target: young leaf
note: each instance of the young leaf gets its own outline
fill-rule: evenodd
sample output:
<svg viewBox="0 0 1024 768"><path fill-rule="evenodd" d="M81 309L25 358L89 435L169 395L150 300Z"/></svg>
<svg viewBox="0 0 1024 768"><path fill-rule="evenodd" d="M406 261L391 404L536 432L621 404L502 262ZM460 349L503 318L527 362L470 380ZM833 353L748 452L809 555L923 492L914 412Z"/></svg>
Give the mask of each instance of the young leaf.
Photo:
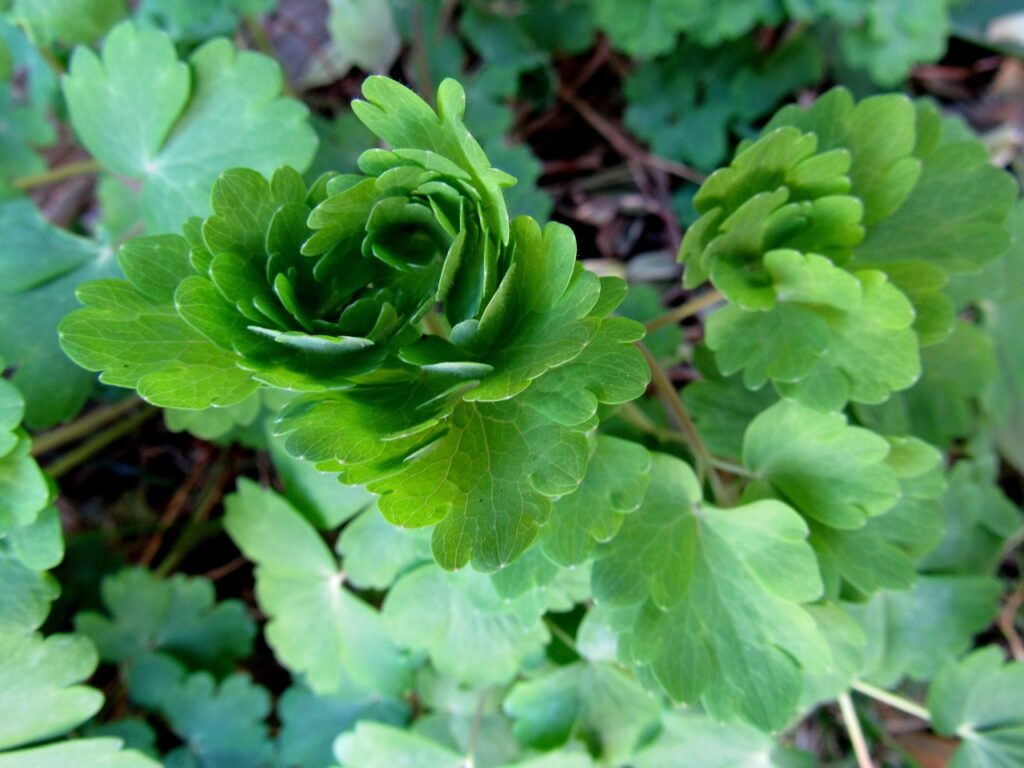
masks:
<svg viewBox="0 0 1024 768"><path fill-rule="evenodd" d="M1017 662L1004 663L1003 651L998 646L986 646L958 662L947 665L934 680L929 690L928 705L935 730L943 735L960 738L961 743L949 764L950 768L1002 768L1020 764L1024 759L1024 664Z"/></svg>
<svg viewBox="0 0 1024 768"><path fill-rule="evenodd" d="M656 453L653 459L651 481L642 507L627 517L614 540L598 548L593 575L594 599L614 606L641 605L640 610L619 651L626 659L649 669L674 699L700 702L717 717L739 717L768 730L781 728L793 714L801 691L801 668L824 669L830 662L830 652L811 615L801 606L820 597L822 589L813 552L806 540L808 529L798 514L777 500L758 501L737 509L719 509L703 501L697 481L689 467L678 459Z"/></svg>
<svg viewBox="0 0 1024 768"><path fill-rule="evenodd" d="M282 664L302 676L315 692L327 694L337 691L347 678L367 690L399 697L410 685L408 663L388 639L376 611L343 587L345 577L337 561L312 526L281 497L243 478L236 493L228 497L225 526L232 539L256 565L257 597L263 610L271 617L266 629L267 640Z"/></svg>

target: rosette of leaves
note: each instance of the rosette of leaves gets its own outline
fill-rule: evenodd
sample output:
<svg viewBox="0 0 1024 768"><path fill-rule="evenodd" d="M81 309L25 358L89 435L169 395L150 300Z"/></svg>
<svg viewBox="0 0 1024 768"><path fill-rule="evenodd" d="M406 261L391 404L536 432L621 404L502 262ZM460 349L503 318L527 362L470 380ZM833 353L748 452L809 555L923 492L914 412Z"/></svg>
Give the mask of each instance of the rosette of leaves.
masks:
<svg viewBox="0 0 1024 768"><path fill-rule="evenodd" d="M953 304L942 290L952 274L975 272L1010 247L1008 216L1016 195L1012 178L989 164L983 146L956 122L944 120L932 105L889 94L856 102L846 89L833 89L808 109L788 107L775 116L758 140L742 145L731 166L711 175L693 201L701 217L688 232L679 254L686 267L685 286L693 288L709 279L729 303L709 318L706 340L726 376L742 370L744 383L753 390L770 380L780 393L825 410L842 407L847 401L878 403L915 383L920 371L919 347L943 341L954 328Z"/></svg>
<svg viewBox="0 0 1024 768"><path fill-rule="evenodd" d="M464 125L465 94L456 81L444 81L437 92L437 112L408 89L385 77L368 78L353 112L389 149L370 149L360 157L361 174L323 177L308 190L296 172L283 168L269 180L245 168L228 171L213 186L211 218L188 222L184 234L132 240L118 255L127 280L93 281L78 292L85 306L61 323L62 344L70 357L111 385L132 387L155 405L187 409L234 405L262 386L305 393L286 406L276 425L290 452L381 494L380 509L391 522L406 526L435 525L434 555L446 567L498 568L525 550L550 512L552 499L574 492L585 475L599 403L622 403L641 394L647 382L646 363L631 343L643 334L639 323L609 315L626 294L623 281L591 274L575 261L575 242L569 228L521 217L510 222L502 190L515 180L493 167Z"/></svg>

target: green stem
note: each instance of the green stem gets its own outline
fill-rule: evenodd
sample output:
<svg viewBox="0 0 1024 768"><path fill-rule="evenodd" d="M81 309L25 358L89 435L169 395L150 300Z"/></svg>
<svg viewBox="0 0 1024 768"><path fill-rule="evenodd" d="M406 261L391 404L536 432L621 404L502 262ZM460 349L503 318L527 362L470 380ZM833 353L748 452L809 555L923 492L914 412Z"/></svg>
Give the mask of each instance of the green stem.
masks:
<svg viewBox="0 0 1024 768"><path fill-rule="evenodd" d="M930 722L931 716L928 709L906 698L866 683L856 681L850 686L853 690L926 722Z"/></svg>
<svg viewBox="0 0 1024 768"><path fill-rule="evenodd" d="M874 768L868 745L851 699L848 693L843 693L837 698L844 723L851 742L853 746L856 759L859 768Z"/></svg>
<svg viewBox="0 0 1024 768"><path fill-rule="evenodd" d="M58 182L71 177L95 173L103 168L94 158L70 163L48 170L44 172L19 178L12 181L11 186L21 190L28 190Z"/></svg>
<svg viewBox="0 0 1024 768"><path fill-rule="evenodd" d="M114 424L80 445L76 448L63 455L44 468L52 478L57 479L68 472L94 456L110 444L131 432L156 413L158 409L151 407L147 407L123 420Z"/></svg>
<svg viewBox="0 0 1024 768"><path fill-rule="evenodd" d="M712 456L711 461L712 466L731 474L750 479L756 479L757 476L743 465L738 464Z"/></svg>
<svg viewBox="0 0 1024 768"><path fill-rule="evenodd" d="M731 502L731 495L714 468L712 457L683 403L675 387L647 347L641 342L637 342L637 346L643 354L651 371L653 383L670 418L674 421L684 436L697 464L697 471L701 482L706 477L710 483L716 502L720 504L727 504Z"/></svg>
<svg viewBox="0 0 1024 768"><path fill-rule="evenodd" d="M634 402L628 402L621 405L614 415L643 432L664 443L671 442L684 445L688 445L684 436L670 430L662 429L651 419Z"/></svg>
<svg viewBox="0 0 1024 768"><path fill-rule="evenodd" d="M131 396L115 402L95 408L74 421L33 437L32 456L39 456L92 434L95 430L118 418L124 414L134 409L143 402L139 397Z"/></svg>
<svg viewBox="0 0 1024 768"><path fill-rule="evenodd" d="M713 290L698 297L694 298L645 324L647 332L652 333L664 327L676 324L723 300L724 296L718 290Z"/></svg>
<svg viewBox="0 0 1024 768"><path fill-rule="evenodd" d="M574 638L553 620L545 615L544 622L550 632L570 650L578 656L583 657L576 645Z"/></svg>

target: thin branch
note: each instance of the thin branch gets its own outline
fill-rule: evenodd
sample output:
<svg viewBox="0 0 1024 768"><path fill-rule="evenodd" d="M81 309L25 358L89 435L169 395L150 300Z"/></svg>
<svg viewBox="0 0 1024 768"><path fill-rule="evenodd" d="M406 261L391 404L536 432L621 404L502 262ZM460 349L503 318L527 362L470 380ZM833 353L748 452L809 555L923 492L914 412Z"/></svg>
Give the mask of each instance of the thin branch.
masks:
<svg viewBox="0 0 1024 768"><path fill-rule="evenodd" d="M731 495L714 468L711 455L683 403L677 390L651 352L642 342L638 342L637 346L645 357L651 372L653 382L669 418L674 421L685 438L697 464L698 475L702 482L705 475L710 482L715 499L720 504L731 503Z"/></svg>
<svg viewBox="0 0 1024 768"><path fill-rule="evenodd" d="M73 450L63 455L44 468L52 478L57 479L89 459L113 442L130 433L156 413L159 409L148 407L117 423L83 443Z"/></svg>
<svg viewBox="0 0 1024 768"><path fill-rule="evenodd" d="M837 698L844 723L851 742L853 746L857 762L859 768L875 768L861 725L849 694L844 692Z"/></svg>
<svg viewBox="0 0 1024 768"><path fill-rule="evenodd" d="M998 625L1006 640L1013 658L1018 661L1024 661L1024 643L1016 628L1016 617L1024 602L1024 580L1009 597L999 614Z"/></svg>
<svg viewBox="0 0 1024 768"><path fill-rule="evenodd" d="M930 722L930 713L928 709L906 698L861 681L854 681L851 686L853 690L926 722Z"/></svg>
<svg viewBox="0 0 1024 768"><path fill-rule="evenodd" d="M15 179L11 182L11 186L20 190L28 190L55 183L59 181L77 176L95 173L103 168L94 158L70 163L39 173Z"/></svg>
<svg viewBox="0 0 1024 768"><path fill-rule="evenodd" d="M99 428L115 420L140 405L143 401L139 397L131 396L115 402L95 408L76 420L46 432L33 436L31 455L39 456L92 434Z"/></svg>
<svg viewBox="0 0 1024 768"><path fill-rule="evenodd" d="M701 311L718 303L725 298L718 290L713 290L694 298L645 324L646 332L651 333L664 327L678 323L697 314Z"/></svg>

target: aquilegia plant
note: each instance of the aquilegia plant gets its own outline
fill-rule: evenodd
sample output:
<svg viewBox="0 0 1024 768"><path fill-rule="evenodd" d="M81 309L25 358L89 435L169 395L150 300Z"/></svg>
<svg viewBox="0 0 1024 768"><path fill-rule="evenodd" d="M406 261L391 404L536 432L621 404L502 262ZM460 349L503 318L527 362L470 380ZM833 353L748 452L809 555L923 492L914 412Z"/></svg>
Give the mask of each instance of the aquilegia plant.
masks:
<svg viewBox="0 0 1024 768"><path fill-rule="evenodd" d="M702 391L709 402L741 380L754 411L738 425L743 437L711 454L698 435L675 455L652 453L623 435L598 434L599 420L645 392L650 376L638 323L613 314L627 293L624 281L584 270L570 228L507 214L503 190L515 181L492 165L464 125L465 93L454 80L441 83L434 109L394 80L372 77L353 111L387 148L366 149L357 175L327 174L308 187L297 172L284 167L268 178L246 168L225 172L212 188L212 216L187 222L181 234L132 239L117 256L126 279L92 281L78 291L83 305L60 324L63 349L80 365L164 408L199 409L237 404L261 388L290 393L274 427L290 453L380 495L380 510L395 526L433 528L432 555L445 568L492 572L499 592L510 597L552 582L566 569L591 563L590 591L616 641L618 658L635 667L639 681L723 718L739 718L771 731L785 727L800 706L845 689L843 642L859 631L841 605L863 601L881 589L906 589L915 581L915 561L937 543L937 498L943 491L940 453L922 440L883 428L870 411L919 379L922 350L945 340L955 328L954 304L941 290L952 276L976 271L1010 247L1007 220L1017 195L1010 177L989 166L981 144L931 106L892 94L856 102L846 90L832 90L809 109L787 107L702 186L680 255L689 289L710 281L722 304L707 320L710 375Z"/></svg>

